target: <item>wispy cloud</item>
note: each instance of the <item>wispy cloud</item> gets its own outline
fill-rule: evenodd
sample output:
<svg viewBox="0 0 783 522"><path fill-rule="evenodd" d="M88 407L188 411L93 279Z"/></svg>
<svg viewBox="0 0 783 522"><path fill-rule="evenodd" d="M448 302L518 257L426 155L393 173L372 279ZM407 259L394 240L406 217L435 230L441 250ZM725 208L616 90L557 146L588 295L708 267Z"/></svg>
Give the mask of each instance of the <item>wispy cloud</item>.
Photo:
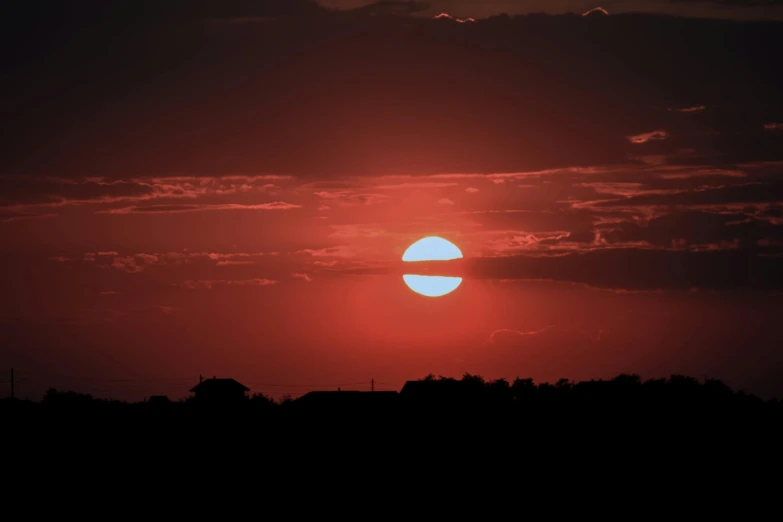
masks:
<svg viewBox="0 0 783 522"><path fill-rule="evenodd" d="M7 205L54 207L149 202L159 200L176 200L231 196L243 194L276 194L282 189L277 183L293 179L291 176L270 176L159 177L119 179L109 179L101 177L64 178L58 177L0 177L0 189L4 195L0 199Z"/></svg>
<svg viewBox="0 0 783 522"><path fill-rule="evenodd" d="M245 287L249 286L254 287L262 287L276 284L277 281L268 279L256 278L257 279L237 280L188 280L183 282L181 286L188 289L212 289L218 286L238 286Z"/></svg>
<svg viewBox="0 0 783 522"><path fill-rule="evenodd" d="M251 211L257 210L262 211L284 210L304 208L301 205L293 204L280 201L260 204L198 204L134 206L98 211L97 214L160 214L215 211L230 211L234 210Z"/></svg>
<svg viewBox="0 0 783 522"><path fill-rule="evenodd" d="M12 222L35 219L53 218L57 216L57 214L51 213L39 213L19 211L11 209L0 209L0 223Z"/></svg>
<svg viewBox="0 0 783 522"><path fill-rule="evenodd" d="M249 265L256 265L261 258L278 256L278 252L264 252L248 253L238 252L230 253L208 252L194 252L182 251L122 254L111 251L103 252L89 252L81 256L58 256L50 257L49 260L61 262L75 262L82 261L91 263L100 268L110 267L124 272L133 273L141 272L151 267L156 267L202 263L206 263L212 266L223 267Z"/></svg>
<svg viewBox="0 0 783 522"><path fill-rule="evenodd" d="M598 14L609 15L608 11L602 7L596 7L594 8L589 10L583 13L582 12L582 16L588 16Z"/></svg>
<svg viewBox="0 0 783 522"><path fill-rule="evenodd" d="M693 106L680 108L668 108L668 111L672 112L691 113L696 112L700 112L706 110L706 106L702 105L697 106Z"/></svg>
<svg viewBox="0 0 783 522"><path fill-rule="evenodd" d="M660 130L649 132L627 137L629 141L634 144L641 144L646 143L650 141L658 141L667 139L669 135L666 131Z"/></svg>
<svg viewBox="0 0 783 522"><path fill-rule="evenodd" d="M412 182L408 183L404 183L385 185L378 185L373 187L374 189L381 190L404 190L427 189L447 188L450 187L458 186L458 183L454 182Z"/></svg>
<svg viewBox="0 0 783 522"><path fill-rule="evenodd" d="M332 203L342 207L368 206L388 200L389 196L385 194L356 192L351 190L341 190L337 191L321 191L315 192L315 195L322 199L332 202Z"/></svg>

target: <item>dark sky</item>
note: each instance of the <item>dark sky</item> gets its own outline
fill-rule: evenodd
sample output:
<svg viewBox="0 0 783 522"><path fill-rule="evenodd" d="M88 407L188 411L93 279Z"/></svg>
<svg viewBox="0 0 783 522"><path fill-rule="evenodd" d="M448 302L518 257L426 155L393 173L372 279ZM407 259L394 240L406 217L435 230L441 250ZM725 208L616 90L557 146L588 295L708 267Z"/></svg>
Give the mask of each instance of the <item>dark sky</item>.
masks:
<svg viewBox="0 0 783 522"><path fill-rule="evenodd" d="M542 13L561 14L571 12L580 14L597 7L602 7L611 13L634 12L664 13L682 16L715 17L722 17L738 19L783 19L783 2L778 0L596 0L431 0L420 3L430 6L421 13L431 16L443 12L462 18L484 18L506 12L511 15L533 13ZM377 3L370 0L319 0L322 5L339 9L351 9Z"/></svg>
<svg viewBox="0 0 783 522"><path fill-rule="evenodd" d="M783 23L740 20L758 9L710 2L645 2L675 14L693 8L738 13L735 20L621 12L620 2L603 4L611 14L582 17L583 2L546 2L577 14L493 18L476 22L329 12L309 1L156 2L49 2L5 2L2 33L0 205L0 371L17 368L17 395L39 398L48 385L136 400L155 393L183 397L201 374L234 377L257 391L276 395L374 380L391 388L424 375L478 373L488 378L587 379L636 372L647 378L679 373L715 377L760 395L783 397L783 104ZM431 234L454 241L466 257L455 268L465 280L453 294L433 299L414 294L403 284L401 255L412 242ZM445 9L457 17L481 16L492 2L451 2Z"/></svg>

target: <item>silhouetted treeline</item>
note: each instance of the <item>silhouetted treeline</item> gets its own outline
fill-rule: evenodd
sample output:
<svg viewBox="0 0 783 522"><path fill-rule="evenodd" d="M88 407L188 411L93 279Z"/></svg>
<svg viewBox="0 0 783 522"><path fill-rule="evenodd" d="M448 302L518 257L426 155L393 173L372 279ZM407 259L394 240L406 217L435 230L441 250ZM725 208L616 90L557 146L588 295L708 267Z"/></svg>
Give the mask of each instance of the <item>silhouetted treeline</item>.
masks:
<svg viewBox="0 0 783 522"><path fill-rule="evenodd" d="M614 458L618 465L667 470L667 477L679 468L710 475L710 468L726 474L747 467L783 462L783 405L777 400L765 400L730 388L717 379L701 381L681 375L643 381L636 375L620 375L610 380L575 382L563 379L554 383L535 383L532 379L490 380L467 374L459 379L430 376L407 383L400 392L317 391L295 399L276 400L257 394L228 405L201 403L194 398L172 402L162 397L135 403L99 399L78 392L49 390L40 401L0 400L0 419L3 423L11 460L19 470L38 460L53 469L82 469L86 465L107 469L106 474L143 465L166 476L187 469L194 475L209 469L247 468L263 474L271 463L281 464L294 476L303 466L346 471L371 464L379 475L388 469L416 470L429 477L462 477L457 470L450 472L435 463L479 467L484 474L498 477L514 469L530 474L531 462L540 462L573 473L572 466L607 467ZM654 471L638 473L637 481L654 481ZM477 491L486 486L476 473L469 474Z"/></svg>
<svg viewBox="0 0 783 522"><path fill-rule="evenodd" d="M192 500L225 498L226 507L247 499L272 498L268 483L283 483L280 499L294 500L306 509L322 509L309 491L351 493L367 503L364 491L385 496L381 502L415 506L439 491L460 495L487 503L505 500L518 502L540 494L555 504L580 505L578 499L591 495L603 502L633 503L631 492L655 495L653 504L693 497L700 488L719 507L748 490L753 492L753 505L777 498L777 471L781 462L780 421L783 408L777 400L767 401L733 390L717 380L700 381L683 376L643 381L636 375L621 375L609 381L536 383L529 379L487 381L472 374L459 379L426 376L392 401L382 392L339 392L353 404L342 412L322 394L307 408L305 400L274 400L257 394L233 409L201 406L194 400L130 403L98 399L82 393L51 390L39 401L0 401L6 469L20 491L7 497L42 510L64 508L49 499L48 490L77 499L109 489L123 502L178 503L179 512L197 504ZM378 395L385 406L378 411L364 397ZM704 422L704 412L711 412L712 421ZM655 405L668 415L654 415ZM411 389L417 397L404 398Z"/></svg>
<svg viewBox="0 0 783 522"><path fill-rule="evenodd" d="M610 380L595 380L578 382L562 379L554 383L537 383L529 378L486 380L480 376L466 373L461 379L430 375L416 381L410 381L398 392L335 391L310 393L296 399L289 396L277 399L261 394L248 395L244 400L219 403L204 403L193 398L170 400L166 397L153 397L143 402L134 403L96 398L89 394L49 389L40 401L5 400L0 402L4 412L23 411L42 415L51 414L140 415L164 414L170 416L181 413L228 412L264 418L278 415L288 418L305 417L310 415L343 413L353 415L416 413L496 413L502 411L510 415L521 415L569 410L622 412L627 415L656 411L664 413L689 412L767 412L783 415L783 404L777 399L765 400L743 391L735 391L719 379L698 380L685 375L673 375L668 378L643 380L637 375L622 374Z"/></svg>

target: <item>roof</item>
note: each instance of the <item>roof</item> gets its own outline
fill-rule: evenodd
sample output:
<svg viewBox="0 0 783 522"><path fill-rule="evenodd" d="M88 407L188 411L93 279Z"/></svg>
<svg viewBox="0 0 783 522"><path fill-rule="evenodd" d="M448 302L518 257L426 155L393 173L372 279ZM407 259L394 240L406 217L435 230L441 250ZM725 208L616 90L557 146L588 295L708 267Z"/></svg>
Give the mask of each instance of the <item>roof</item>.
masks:
<svg viewBox="0 0 783 522"><path fill-rule="evenodd" d="M210 389L228 390L235 389L240 389L244 392L251 390L234 379L230 378L214 378L210 379L205 379L189 391L193 392Z"/></svg>

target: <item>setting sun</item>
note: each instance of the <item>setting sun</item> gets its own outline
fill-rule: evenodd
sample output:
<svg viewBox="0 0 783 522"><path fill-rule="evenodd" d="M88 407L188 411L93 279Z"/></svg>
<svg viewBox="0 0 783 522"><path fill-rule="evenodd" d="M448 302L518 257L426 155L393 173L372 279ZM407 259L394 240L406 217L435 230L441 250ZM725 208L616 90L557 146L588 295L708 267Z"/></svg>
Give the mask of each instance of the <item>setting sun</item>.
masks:
<svg viewBox="0 0 783 522"><path fill-rule="evenodd" d="M446 261L463 258L462 253L456 245L442 238L433 236L423 238L410 246L403 255L402 260L406 262L429 261ZM430 297L439 297L453 292L462 282L462 277L430 276L407 274L402 277L407 286L416 293Z"/></svg>

